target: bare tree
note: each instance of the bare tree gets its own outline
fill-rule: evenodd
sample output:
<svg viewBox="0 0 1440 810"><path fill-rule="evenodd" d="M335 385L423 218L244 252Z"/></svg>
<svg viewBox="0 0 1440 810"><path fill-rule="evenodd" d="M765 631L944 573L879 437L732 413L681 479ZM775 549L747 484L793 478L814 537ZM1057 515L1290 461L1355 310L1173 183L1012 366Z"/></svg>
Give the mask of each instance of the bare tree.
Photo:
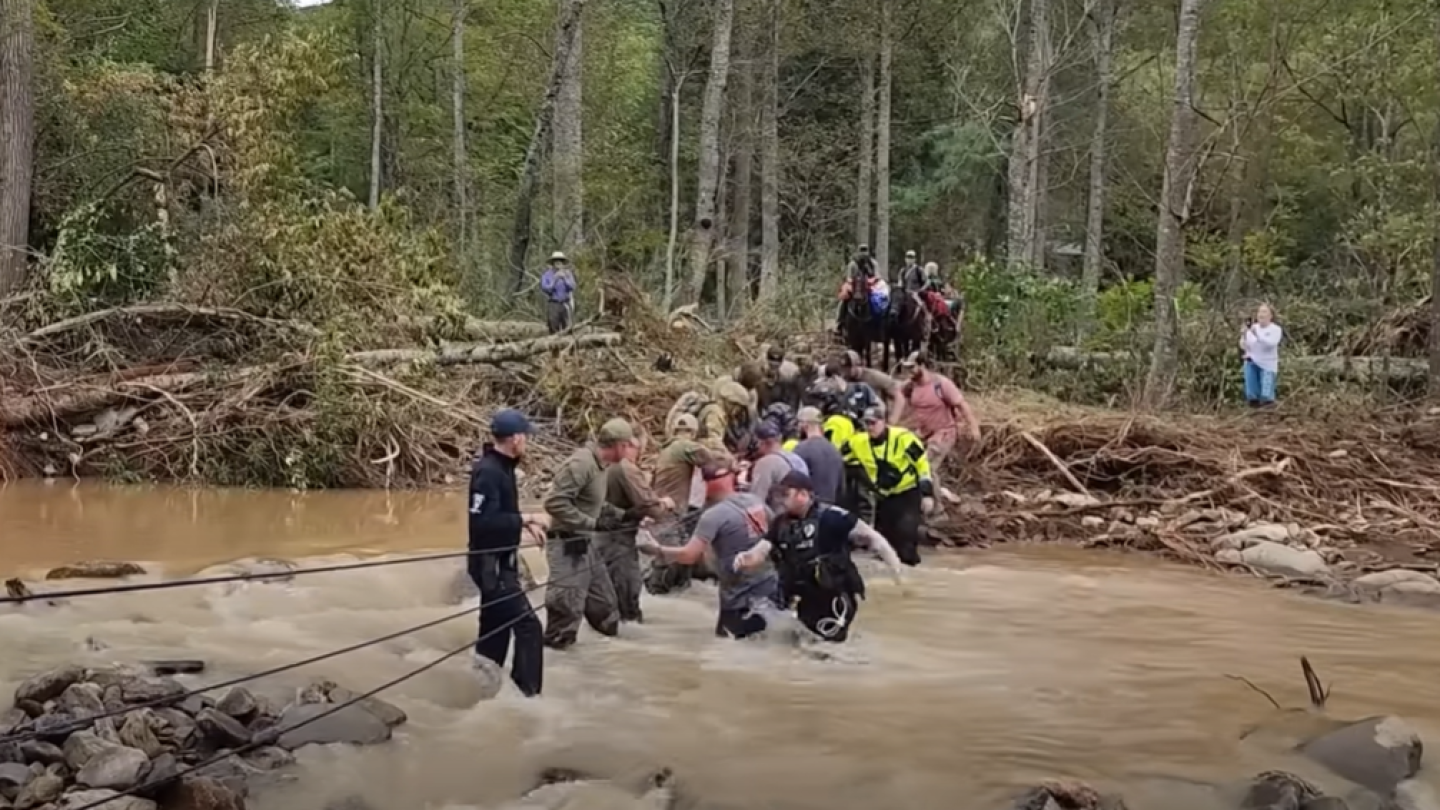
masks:
<svg viewBox="0 0 1440 810"><path fill-rule="evenodd" d="M549 138L562 76L586 0L560 0L561 4L557 28L556 47L544 96L539 107L522 168L510 241L511 291L518 294L523 288L525 281L525 265L530 243L534 201L538 182L541 153Z"/></svg>
<svg viewBox="0 0 1440 810"><path fill-rule="evenodd" d="M583 14L571 34L572 40L563 69L555 109L554 136L552 146L554 197L554 224L557 246L564 250L572 250L582 245L584 240L583 175Z"/></svg>
<svg viewBox="0 0 1440 810"><path fill-rule="evenodd" d="M868 51L861 56L860 140L856 198L857 213L855 239L856 244L869 244L871 237L872 193L874 169L875 115L875 83L874 54Z"/></svg>
<svg viewBox="0 0 1440 810"><path fill-rule="evenodd" d="M1155 325L1154 345L1143 397L1144 404L1150 407L1163 407L1172 388L1178 361L1178 317L1175 298L1183 281L1186 238L1185 234L1194 182L1198 167L1195 140L1198 118L1194 105L1197 60L1196 55L1202 10L1207 0L1182 0L1177 31L1174 95L1157 229L1154 295Z"/></svg>
<svg viewBox="0 0 1440 810"><path fill-rule="evenodd" d="M372 211L378 209L381 187L383 123L383 76L382 65L383 33L380 0L371 0L370 10L372 27L371 104L372 125L368 205Z"/></svg>
<svg viewBox="0 0 1440 810"><path fill-rule="evenodd" d="M209 0L207 5L206 22L205 69L207 74L214 72L216 61L216 44L218 21L218 6L219 0Z"/></svg>
<svg viewBox="0 0 1440 810"><path fill-rule="evenodd" d="M664 309L668 313L673 306L675 289L675 256L677 247L679 228L680 181L679 176L679 150L680 144L679 133L681 108L680 97L688 73L678 72L673 74L668 108L671 115L669 146L670 203L669 208L669 222L665 274Z"/></svg>
<svg viewBox="0 0 1440 810"><path fill-rule="evenodd" d="M1015 39L1017 49L1026 42L1027 57L1021 78L1017 120L1011 145L1008 191L1008 255L1011 261L1038 266L1044 262L1043 235L1041 231L1040 215L1043 204L1043 137L1052 59L1049 19L1049 0L1028 0L1028 15L1023 6Z"/></svg>
<svg viewBox="0 0 1440 810"><path fill-rule="evenodd" d="M468 160L465 135L465 117L464 104L466 80L464 35L467 15L467 0L454 0L452 16L452 66L451 70L453 173L452 182L458 244L461 254L464 255L469 235L468 226Z"/></svg>
<svg viewBox="0 0 1440 810"><path fill-rule="evenodd" d="M1436 223L1433 229L1432 283L1430 304L1431 308L1429 335L1429 364L1428 385L1431 396L1440 396L1440 223ZM1436 216L1440 216L1440 119L1437 119L1433 135L1432 150L1433 196L1434 194ZM1433 22L1436 44L1440 47L1440 2L1434 6L1435 13ZM0 275L0 291L3 291L3 275Z"/></svg>
<svg viewBox="0 0 1440 810"><path fill-rule="evenodd" d="M716 0L709 71L703 103L699 134L698 174L694 224L690 256L690 281L686 300L697 303L703 290L716 237L716 201L721 172L720 147L720 126L729 71L731 39L734 11L734 0Z"/></svg>
<svg viewBox="0 0 1440 810"><path fill-rule="evenodd" d="M780 248L779 241L779 196L780 152L778 128L779 102L780 18L781 0L768 0L768 17L765 28L769 32L766 39L763 90L761 105L761 207L762 228L760 298L771 301L777 292Z"/></svg>
<svg viewBox="0 0 1440 810"><path fill-rule="evenodd" d="M736 41L736 84L732 107L734 125L732 137L733 167L733 193L730 208L730 264L727 277L729 312L722 312L722 316L738 316L748 303L750 242L753 188L755 131L754 79L755 73L755 45L753 38L756 27L742 6Z"/></svg>
<svg viewBox="0 0 1440 810"><path fill-rule="evenodd" d="M1108 112L1113 82L1113 44L1117 15L1116 0L1097 0L1092 16L1095 29L1094 52L1097 92L1095 119L1091 138L1087 211L1082 276L1082 290L1087 324L1092 320L1103 264L1103 232L1107 178Z"/></svg>
<svg viewBox="0 0 1440 810"><path fill-rule="evenodd" d="M876 159L875 163L876 183L876 233L874 255L879 272L888 276L890 272L888 257L890 237L890 166L893 69L893 49L891 25L891 0L880 0L880 40L878 104L876 128Z"/></svg>
<svg viewBox="0 0 1440 810"><path fill-rule="evenodd" d="M27 272L29 224L34 163L35 119L33 85L34 9L33 0L0 0L0 75L0 296L19 288L25 281Z"/></svg>

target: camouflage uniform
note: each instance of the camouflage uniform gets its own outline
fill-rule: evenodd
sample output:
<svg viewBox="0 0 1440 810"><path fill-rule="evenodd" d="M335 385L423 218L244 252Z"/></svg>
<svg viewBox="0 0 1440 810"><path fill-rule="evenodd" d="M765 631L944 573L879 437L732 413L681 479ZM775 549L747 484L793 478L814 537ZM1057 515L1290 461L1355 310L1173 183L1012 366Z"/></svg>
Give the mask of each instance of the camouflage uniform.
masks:
<svg viewBox="0 0 1440 810"><path fill-rule="evenodd" d="M640 593L642 586L639 556L636 546L636 529L632 526L604 533L599 539L600 554L614 587L621 621L643 621L640 605ZM658 498L645 480L643 472L632 462L627 459L611 466L605 472L608 504L624 512L627 517L648 517L658 520L664 512Z"/></svg>
<svg viewBox="0 0 1440 810"><path fill-rule="evenodd" d="M624 514L606 502L606 479L596 448L584 447L572 454L558 471L543 505L553 522L545 545L551 580L546 588L546 626L544 637L546 645L559 649L575 644L582 615L597 632L612 636L618 633L619 616L616 591L595 543L596 533L620 527Z"/></svg>

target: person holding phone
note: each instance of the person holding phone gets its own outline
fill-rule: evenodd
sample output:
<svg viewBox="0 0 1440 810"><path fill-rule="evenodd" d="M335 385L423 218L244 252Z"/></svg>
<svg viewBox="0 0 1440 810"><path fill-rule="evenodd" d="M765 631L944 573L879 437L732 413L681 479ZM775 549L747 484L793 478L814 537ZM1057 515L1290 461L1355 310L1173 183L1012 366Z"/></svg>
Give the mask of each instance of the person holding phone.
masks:
<svg viewBox="0 0 1440 810"><path fill-rule="evenodd" d="M1251 407L1269 407L1275 404L1279 354L1278 348L1283 338L1283 330L1274 320L1274 313L1270 304L1261 304L1256 310L1255 319L1246 326L1240 338L1240 346L1244 359L1244 389L1246 400Z"/></svg>

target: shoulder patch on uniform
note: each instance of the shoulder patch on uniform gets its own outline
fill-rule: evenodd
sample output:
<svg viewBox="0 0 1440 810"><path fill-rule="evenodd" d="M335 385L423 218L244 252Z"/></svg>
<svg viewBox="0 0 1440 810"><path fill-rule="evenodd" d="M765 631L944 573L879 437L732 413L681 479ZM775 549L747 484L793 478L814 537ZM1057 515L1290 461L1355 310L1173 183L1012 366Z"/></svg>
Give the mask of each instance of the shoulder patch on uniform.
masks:
<svg viewBox="0 0 1440 810"><path fill-rule="evenodd" d="M912 440L906 452L911 459L917 461L925 454L924 446L917 440Z"/></svg>
<svg viewBox="0 0 1440 810"><path fill-rule="evenodd" d="M471 502L469 510L470 514L479 514L484 506L487 497L482 493L472 493Z"/></svg>

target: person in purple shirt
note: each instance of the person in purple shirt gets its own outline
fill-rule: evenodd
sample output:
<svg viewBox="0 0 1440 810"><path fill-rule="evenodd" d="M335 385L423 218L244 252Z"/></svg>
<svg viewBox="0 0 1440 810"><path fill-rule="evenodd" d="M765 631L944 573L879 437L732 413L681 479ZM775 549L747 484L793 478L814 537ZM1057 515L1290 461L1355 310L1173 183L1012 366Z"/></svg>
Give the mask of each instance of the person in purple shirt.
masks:
<svg viewBox="0 0 1440 810"><path fill-rule="evenodd" d="M546 297L546 320L548 333L555 334L569 328L573 319L574 305L573 295L577 286L572 270L564 253L556 251L551 256L548 264L541 276L540 289Z"/></svg>

